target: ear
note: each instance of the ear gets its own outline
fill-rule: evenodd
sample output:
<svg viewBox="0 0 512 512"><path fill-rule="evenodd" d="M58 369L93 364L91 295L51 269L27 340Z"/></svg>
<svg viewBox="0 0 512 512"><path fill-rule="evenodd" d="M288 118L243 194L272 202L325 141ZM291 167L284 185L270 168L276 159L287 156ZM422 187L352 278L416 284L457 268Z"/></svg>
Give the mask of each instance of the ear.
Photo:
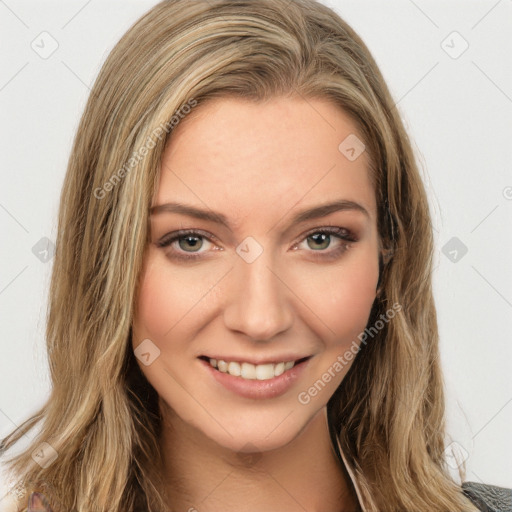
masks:
<svg viewBox="0 0 512 512"><path fill-rule="evenodd" d="M392 258L392 257L394 253L393 249L389 248L387 249L382 249L381 254L381 256L383 260L383 264L386 265L387 265Z"/></svg>
<svg viewBox="0 0 512 512"><path fill-rule="evenodd" d="M381 294L382 290L381 286L382 276L384 269L384 267L388 264L391 259L393 255L393 249L381 249L379 253L379 275L376 292L377 296Z"/></svg>

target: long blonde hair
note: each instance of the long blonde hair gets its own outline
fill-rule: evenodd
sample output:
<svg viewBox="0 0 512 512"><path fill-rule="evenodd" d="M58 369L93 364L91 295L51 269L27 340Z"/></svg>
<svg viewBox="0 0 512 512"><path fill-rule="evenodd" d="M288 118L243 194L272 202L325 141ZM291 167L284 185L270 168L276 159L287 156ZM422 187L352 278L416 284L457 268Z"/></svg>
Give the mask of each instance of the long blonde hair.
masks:
<svg viewBox="0 0 512 512"><path fill-rule="evenodd" d="M155 6L130 28L109 55L96 80L77 131L62 192L54 264L50 291L46 339L52 388L49 399L40 410L1 441L0 452L5 452L37 424L41 431L27 449L7 461L20 486L28 493L37 490L45 494L56 511L107 512L165 510L159 445L160 423L156 392L142 376L131 348L131 327L139 278L148 237L148 211L158 183L161 157L173 129L209 99L234 95L258 102L277 96L329 99L354 118L373 162L370 170L379 209L379 234L383 245L394 251L390 261L381 261L381 291L369 316L372 323L393 304L399 303L403 310L364 346L328 405L329 426L334 440L338 440L359 484L364 504L371 511L476 511L447 472L444 460L444 394L439 358L437 322L431 284L433 238L428 202L408 136L381 73L363 41L334 11L313 0L166 0ZM44 469L30 456L44 441L56 452L57 458Z"/></svg>

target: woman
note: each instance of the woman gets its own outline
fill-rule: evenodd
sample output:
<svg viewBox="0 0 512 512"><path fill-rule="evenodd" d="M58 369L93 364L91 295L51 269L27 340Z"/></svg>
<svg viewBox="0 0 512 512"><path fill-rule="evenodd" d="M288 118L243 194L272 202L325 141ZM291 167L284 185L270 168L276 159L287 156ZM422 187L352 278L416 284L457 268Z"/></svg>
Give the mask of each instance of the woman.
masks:
<svg viewBox="0 0 512 512"><path fill-rule="evenodd" d="M431 285L433 239L427 199L408 138L379 70L364 43L332 10L312 0L202 1L176 0L159 3L134 25L111 52L96 81L77 132L62 193L47 332L52 394L42 409L2 441L2 452L11 447L32 427L42 424L35 443L10 461L29 510L80 511L268 511L476 511L496 506L482 492L506 493L492 486L458 485L449 478L444 459L444 405L436 317Z"/></svg>

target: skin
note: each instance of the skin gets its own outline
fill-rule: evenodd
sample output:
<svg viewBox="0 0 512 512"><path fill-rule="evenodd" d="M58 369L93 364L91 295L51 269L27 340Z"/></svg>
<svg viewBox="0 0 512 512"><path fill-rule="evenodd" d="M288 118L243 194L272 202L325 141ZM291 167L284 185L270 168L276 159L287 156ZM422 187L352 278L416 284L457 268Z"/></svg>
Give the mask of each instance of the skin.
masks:
<svg viewBox="0 0 512 512"><path fill-rule="evenodd" d="M369 176L367 152L351 162L337 147L349 135L358 133L356 126L340 108L324 99L276 98L260 104L237 98L218 98L196 108L176 129L162 157L161 179L152 206L179 202L225 214L233 228L169 211L151 215L151 242L146 253L133 328L133 349L148 338L161 352L148 366L137 362L159 395L164 424L161 444L173 510L254 512L264 510L327 512L356 510L357 499L345 469L336 459L328 435L326 404L354 361L350 361L305 405L297 397L313 385L357 339L366 326L377 289L379 244L376 197ZM312 356L297 382L282 395L264 400L240 397L217 382L197 357L207 354L280 355L284 352ZM369 214L346 209L298 224L290 221L297 212L339 199L357 201ZM181 229L201 230L216 238L181 239L164 248L156 245L163 236ZM332 235L324 241L310 237L326 226L344 227L357 237L355 242L346 242ZM251 264L242 258L235 249L248 237L253 237L264 250ZM193 262L179 259L178 255L200 254ZM175 485L180 492L171 494Z"/></svg>

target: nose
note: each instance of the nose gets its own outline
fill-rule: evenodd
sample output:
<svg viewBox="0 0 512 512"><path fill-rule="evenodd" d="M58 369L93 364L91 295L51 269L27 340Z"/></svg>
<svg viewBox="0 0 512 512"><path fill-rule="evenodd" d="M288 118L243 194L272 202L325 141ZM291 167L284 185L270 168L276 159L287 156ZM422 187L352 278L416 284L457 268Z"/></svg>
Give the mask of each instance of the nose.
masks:
<svg viewBox="0 0 512 512"><path fill-rule="evenodd" d="M292 307L289 298L292 293L286 282L273 267L271 258L266 256L267 250L263 252L253 263L248 263L241 258L237 258L234 269L230 272L228 290L224 310L224 323L228 329L242 333L256 341L267 341L290 328L293 321Z"/></svg>

